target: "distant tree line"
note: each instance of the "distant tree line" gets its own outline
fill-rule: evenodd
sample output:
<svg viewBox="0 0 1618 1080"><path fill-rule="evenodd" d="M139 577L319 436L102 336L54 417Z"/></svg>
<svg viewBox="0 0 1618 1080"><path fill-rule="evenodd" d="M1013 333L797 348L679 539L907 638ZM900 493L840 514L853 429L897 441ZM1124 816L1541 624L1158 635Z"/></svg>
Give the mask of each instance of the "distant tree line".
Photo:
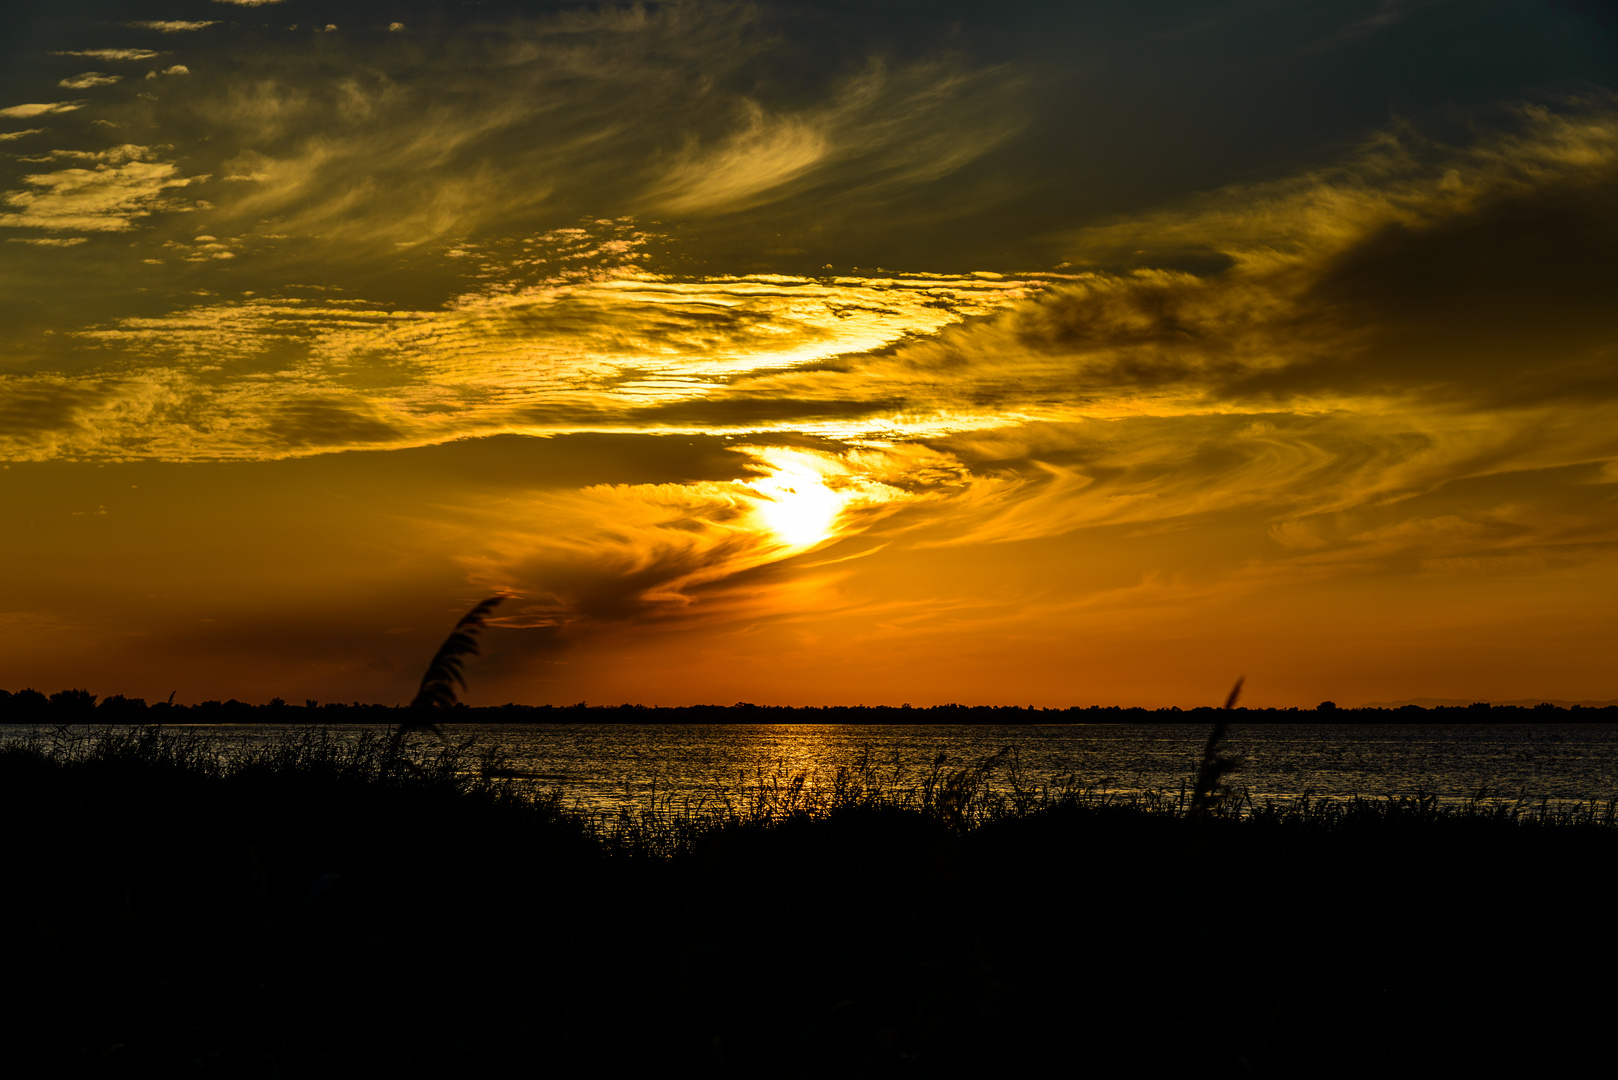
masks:
<svg viewBox="0 0 1618 1080"><path fill-rule="evenodd" d="M1618 705L1562 708L1546 702L1530 707L1482 703L1454 706L1347 709L1326 701L1312 709L1236 707L1227 713L1212 706L1148 708L1092 705L1057 708L947 704L930 706L773 706L748 703L662 707L639 705L518 705L470 707L463 703L434 711L439 721L477 723L886 724L1000 724L1146 722L1204 722L1220 712L1228 719L1236 713L1242 722L1407 722L1418 720L1468 722L1607 721L1618 720ZM0 723L102 723L261 724L396 723L407 708L377 704L305 701L300 707L276 698L263 705L214 700L188 705L113 695L102 699L83 689L64 690L48 696L32 688L11 692L0 688Z"/></svg>

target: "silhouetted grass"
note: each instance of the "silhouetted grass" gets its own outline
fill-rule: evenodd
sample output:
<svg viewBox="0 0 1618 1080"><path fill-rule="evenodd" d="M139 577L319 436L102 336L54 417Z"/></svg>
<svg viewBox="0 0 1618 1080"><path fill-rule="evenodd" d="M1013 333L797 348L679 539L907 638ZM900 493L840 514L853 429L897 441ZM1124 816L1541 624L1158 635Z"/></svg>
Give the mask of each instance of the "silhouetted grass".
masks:
<svg viewBox="0 0 1618 1080"><path fill-rule="evenodd" d="M137 727L0 747L9 981L26 992L3 1058L16 1075L306 1076L339 1072L404 1076L1021 1076L1048 1071L1283 1076L1443 1076L1469 1067L1553 1074L1603 1046L1614 993L1606 973L1618 950L1608 907L1618 865L1618 806L1479 798L1449 807L1430 796L1256 804L1233 789L1191 811L1196 788L1119 797L1070 778L1030 780L1011 750L972 763L938 759L915 775L864 758L828 779L770 772L694 803L654 795L638 812L593 819L466 744L303 730L229 757L203 736Z"/></svg>

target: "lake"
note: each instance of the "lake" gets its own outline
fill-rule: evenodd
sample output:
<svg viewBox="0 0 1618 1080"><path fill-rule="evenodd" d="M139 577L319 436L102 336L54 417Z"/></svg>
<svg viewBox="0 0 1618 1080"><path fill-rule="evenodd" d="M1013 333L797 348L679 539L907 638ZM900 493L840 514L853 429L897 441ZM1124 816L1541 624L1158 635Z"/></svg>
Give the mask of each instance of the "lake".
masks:
<svg viewBox="0 0 1618 1080"><path fill-rule="evenodd" d="M563 790L569 803L587 812L612 814L653 805L714 806L765 780L804 773L810 786L829 784L837 769L867 757L882 779L899 788L918 781L942 754L946 772L972 765L1010 746L1026 786L1068 777L1106 792L1177 791L1190 776L1209 732L1209 724L889 725L688 725L618 724L446 725L446 736L497 752L511 769ZM1313 795L1329 797L1435 794L1445 801L1462 801L1483 790L1491 798L1600 802L1618 798L1618 724L1238 724L1230 728L1226 746L1244 759L1231 781L1258 801ZM297 729L279 725L187 725L174 728L215 737L223 754ZM0 730L0 740L49 735L46 726L18 725ZM1005 784L1007 757L991 776L991 784ZM338 725L333 730L359 732L367 725Z"/></svg>

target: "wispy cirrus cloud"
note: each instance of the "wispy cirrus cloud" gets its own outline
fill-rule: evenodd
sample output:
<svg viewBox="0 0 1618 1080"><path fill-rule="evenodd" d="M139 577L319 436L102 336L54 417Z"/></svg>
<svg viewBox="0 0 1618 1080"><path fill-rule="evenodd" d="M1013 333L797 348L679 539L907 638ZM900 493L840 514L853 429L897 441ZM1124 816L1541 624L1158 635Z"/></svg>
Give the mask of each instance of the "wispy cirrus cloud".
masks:
<svg viewBox="0 0 1618 1080"><path fill-rule="evenodd" d="M390 256L397 245L539 232L587 217L663 214L700 219L770 209L803 229L824 212L870 212L958 171L1019 131L1018 100L1026 80L1006 67L975 65L952 53L897 60L853 53L837 73L747 89L753 68L780 45L757 9L741 5L707 3L672 7L559 11L492 30L474 25L455 33L363 36L314 50L303 33L239 40L224 32L207 35L208 47L232 58L190 76L194 87L152 87L151 96L97 103L97 122L168 132L188 170L232 180L210 188L207 231L270 235L298 240L314 265ZM124 61L156 59L152 49L59 50L60 54ZM186 74L198 65L183 55L156 73Z"/></svg>
<svg viewBox="0 0 1618 1080"><path fill-rule="evenodd" d="M831 150L828 134L814 123L791 118L767 118L756 104L749 103L745 127L713 150L688 152L662 179L656 201L661 208L672 213L738 210L754 205L821 164Z"/></svg>
<svg viewBox="0 0 1618 1080"><path fill-rule="evenodd" d="M666 213L726 214L800 194L806 187L857 178L867 198L886 187L902 188L944 177L1016 133L1017 125L1002 105L1016 81L1004 70L965 71L940 62L929 62L893 72L881 63L844 82L826 104L804 111L771 115L752 99L739 102L739 123L717 142L704 146L693 143L681 149L649 190L647 200Z"/></svg>
<svg viewBox="0 0 1618 1080"><path fill-rule="evenodd" d="M293 42L282 53L244 57L240 72L212 72L220 84L208 96L171 101L172 123L209 130L239 183L219 199L218 228L269 221L269 231L371 250L512 226L553 205L565 221L578 217L588 190L593 204L618 202L625 213L643 178L622 162L655 157L658 143L717 108L697 78L698 65L708 65L707 77L748 62L764 47L744 10L703 5L686 10L571 12L516 25L500 35L471 34L432 41L391 36L390 43L313 53Z"/></svg>

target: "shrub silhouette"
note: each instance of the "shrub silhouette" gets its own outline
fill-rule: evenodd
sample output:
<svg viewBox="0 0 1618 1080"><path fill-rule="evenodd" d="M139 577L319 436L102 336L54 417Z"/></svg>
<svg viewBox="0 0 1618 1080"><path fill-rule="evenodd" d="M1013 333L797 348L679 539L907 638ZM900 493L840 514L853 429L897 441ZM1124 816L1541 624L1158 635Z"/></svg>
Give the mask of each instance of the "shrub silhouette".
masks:
<svg viewBox="0 0 1618 1080"><path fill-rule="evenodd" d="M50 695L49 706L55 720L64 723L81 722L91 717L96 704L96 695L82 689L69 689Z"/></svg>

